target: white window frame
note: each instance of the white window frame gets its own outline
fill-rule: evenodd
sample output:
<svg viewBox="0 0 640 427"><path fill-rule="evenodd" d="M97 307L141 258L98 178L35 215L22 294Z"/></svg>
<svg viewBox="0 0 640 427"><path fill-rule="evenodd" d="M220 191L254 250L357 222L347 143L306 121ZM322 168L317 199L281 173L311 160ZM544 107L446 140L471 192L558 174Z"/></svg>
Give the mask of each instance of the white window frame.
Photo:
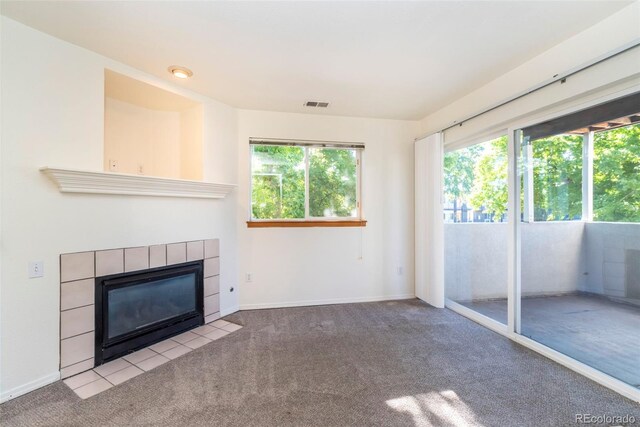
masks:
<svg viewBox="0 0 640 427"><path fill-rule="evenodd" d="M327 222L350 221L358 221L363 220L363 211L361 199L362 189L362 153L365 147L363 143L354 143L327 141L294 140L262 138L252 138L249 139L250 145L275 146L286 146L303 148L304 153L305 175L305 218L278 218L268 219L254 218L252 209L253 203L253 152L250 147L249 158L249 187L248 222L315 222L320 221ZM357 215L353 216L335 217L316 217L310 215L309 206L310 193L309 190L309 150L312 148L354 150L356 157L356 209Z"/></svg>

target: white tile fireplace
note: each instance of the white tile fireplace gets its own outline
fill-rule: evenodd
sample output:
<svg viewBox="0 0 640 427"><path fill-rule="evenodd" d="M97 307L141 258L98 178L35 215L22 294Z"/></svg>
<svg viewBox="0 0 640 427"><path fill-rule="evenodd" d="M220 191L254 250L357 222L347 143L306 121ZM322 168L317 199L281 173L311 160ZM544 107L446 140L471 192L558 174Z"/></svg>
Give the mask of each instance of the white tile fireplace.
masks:
<svg viewBox="0 0 640 427"><path fill-rule="evenodd" d="M95 362L95 289L97 277L132 272L143 272L150 269L201 260L203 264L203 291L204 323L210 323L220 317L220 262L219 239L214 239L200 240L147 246L101 250L64 254L60 256L60 370L63 379L94 368Z"/></svg>

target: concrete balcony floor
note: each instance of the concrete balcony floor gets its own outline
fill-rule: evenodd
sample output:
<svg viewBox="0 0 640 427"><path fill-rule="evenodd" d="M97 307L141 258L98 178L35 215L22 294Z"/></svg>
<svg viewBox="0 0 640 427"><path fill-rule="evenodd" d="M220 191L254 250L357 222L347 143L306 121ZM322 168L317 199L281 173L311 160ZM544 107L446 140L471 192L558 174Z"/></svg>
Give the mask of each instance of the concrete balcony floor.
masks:
<svg viewBox="0 0 640 427"><path fill-rule="evenodd" d="M521 303L522 311L522 334L536 341L636 387L640 388L640 306L615 301L608 298L592 294L581 293L571 295L523 298ZM461 302L461 304L502 323L507 323L507 299L481 301Z"/></svg>

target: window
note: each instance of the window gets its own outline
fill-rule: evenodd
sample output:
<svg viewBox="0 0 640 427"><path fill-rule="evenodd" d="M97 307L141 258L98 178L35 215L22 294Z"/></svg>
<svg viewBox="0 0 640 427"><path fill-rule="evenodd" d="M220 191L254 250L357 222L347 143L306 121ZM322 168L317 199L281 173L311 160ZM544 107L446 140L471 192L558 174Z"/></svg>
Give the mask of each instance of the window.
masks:
<svg viewBox="0 0 640 427"><path fill-rule="evenodd" d="M534 202L533 207L534 221L580 220L582 213L582 187L583 139L582 135L560 134L539 139L531 142L533 155L532 161L533 167L533 192Z"/></svg>
<svg viewBox="0 0 640 427"><path fill-rule="evenodd" d="M507 137L503 136L498 138L454 151L446 153L444 157L444 214L445 222L459 223L474 222L506 222L508 192L507 191Z"/></svg>
<svg viewBox="0 0 640 427"><path fill-rule="evenodd" d="M593 181L593 221L622 222L640 222L640 124L632 124L625 126L595 133L594 140ZM635 120L640 119L640 115L634 115ZM625 119L618 121L625 124Z"/></svg>
<svg viewBox="0 0 640 427"><path fill-rule="evenodd" d="M523 218L526 222L539 221L569 221L573 220L615 222L640 222L640 118L640 92L628 96L522 129L522 180Z"/></svg>
<svg viewBox="0 0 640 427"><path fill-rule="evenodd" d="M250 142L251 146L251 222L284 222L353 221L361 225L360 192L360 156L364 145L354 144L278 141L252 138Z"/></svg>
<svg viewBox="0 0 640 427"><path fill-rule="evenodd" d="M590 126L596 131L589 131L589 127L568 133L549 136L528 143L532 145L533 187L533 213L535 221L580 220L583 214L583 180L589 164L589 158L584 159L585 143L593 145L593 173L592 178L593 193L585 196L593 198L593 221L620 222L640 222L640 194L637 190L640 186L640 124L619 125L629 123L629 118L620 118L607 122L607 126Z"/></svg>

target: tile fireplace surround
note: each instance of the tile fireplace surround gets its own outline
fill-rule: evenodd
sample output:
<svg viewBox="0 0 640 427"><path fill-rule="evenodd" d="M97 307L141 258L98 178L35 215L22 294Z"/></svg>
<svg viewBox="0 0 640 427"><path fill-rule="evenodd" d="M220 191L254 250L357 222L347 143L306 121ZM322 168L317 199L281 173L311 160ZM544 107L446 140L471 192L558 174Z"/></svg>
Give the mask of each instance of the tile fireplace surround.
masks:
<svg viewBox="0 0 640 427"><path fill-rule="evenodd" d="M220 274L219 239L210 239L176 243L65 254L60 255L60 370L62 379L67 378L94 368L95 290L95 277L127 272L142 271L153 268L200 260L204 260L204 308L205 324L220 318L219 301Z"/></svg>

